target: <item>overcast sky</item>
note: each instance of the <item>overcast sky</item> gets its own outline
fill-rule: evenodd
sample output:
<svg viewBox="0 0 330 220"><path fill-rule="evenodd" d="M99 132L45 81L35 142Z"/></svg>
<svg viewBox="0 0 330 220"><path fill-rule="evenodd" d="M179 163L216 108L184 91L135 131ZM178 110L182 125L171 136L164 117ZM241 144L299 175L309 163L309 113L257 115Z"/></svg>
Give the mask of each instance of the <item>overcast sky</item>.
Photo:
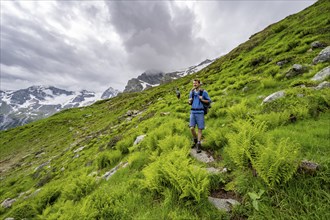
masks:
<svg viewBox="0 0 330 220"><path fill-rule="evenodd" d="M98 92L102 92L111 86L116 89L123 90L128 80L141 74L146 70L154 69L166 72L182 69L199 63L206 59L213 59L225 54L248 39L251 35L262 30L271 24L281 20L287 16L296 13L313 4L316 0L250 1L112 1L12 1L1 0L1 90L13 90L25 88L34 85L51 85L64 89L77 91L83 89Z"/></svg>

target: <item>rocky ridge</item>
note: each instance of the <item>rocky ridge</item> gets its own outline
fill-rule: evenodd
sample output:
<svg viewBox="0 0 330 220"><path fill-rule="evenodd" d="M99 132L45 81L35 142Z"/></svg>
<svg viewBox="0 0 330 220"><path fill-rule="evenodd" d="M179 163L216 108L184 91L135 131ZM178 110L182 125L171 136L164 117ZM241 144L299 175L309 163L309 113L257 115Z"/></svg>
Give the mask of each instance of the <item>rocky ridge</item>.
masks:
<svg viewBox="0 0 330 220"><path fill-rule="evenodd" d="M161 84L167 83L171 81L197 72L211 64L214 60L211 60L207 59L197 65L191 66L182 70L181 70L165 73L161 71L154 70L150 70L146 71L140 75L136 78L133 78L129 80L124 90L124 92L137 92L142 91L149 88L157 86Z"/></svg>

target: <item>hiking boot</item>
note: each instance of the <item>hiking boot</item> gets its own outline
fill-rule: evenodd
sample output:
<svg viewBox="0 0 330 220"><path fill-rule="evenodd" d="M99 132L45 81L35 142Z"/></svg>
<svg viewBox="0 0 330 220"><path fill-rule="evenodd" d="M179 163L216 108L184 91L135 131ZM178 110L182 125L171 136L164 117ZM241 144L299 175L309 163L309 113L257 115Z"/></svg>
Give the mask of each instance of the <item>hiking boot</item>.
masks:
<svg viewBox="0 0 330 220"><path fill-rule="evenodd" d="M196 151L197 153L201 153L201 143L197 143L196 146Z"/></svg>
<svg viewBox="0 0 330 220"><path fill-rule="evenodd" d="M198 139L193 139L193 143L191 147L191 148L195 148L198 141L196 140Z"/></svg>

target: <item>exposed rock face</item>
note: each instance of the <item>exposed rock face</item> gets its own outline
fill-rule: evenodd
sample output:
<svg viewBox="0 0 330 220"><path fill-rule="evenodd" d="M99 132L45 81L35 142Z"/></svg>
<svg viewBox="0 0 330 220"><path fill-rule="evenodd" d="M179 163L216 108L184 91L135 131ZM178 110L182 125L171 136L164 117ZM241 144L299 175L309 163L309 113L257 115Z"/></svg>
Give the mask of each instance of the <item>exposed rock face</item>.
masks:
<svg viewBox="0 0 330 220"><path fill-rule="evenodd" d="M145 88L141 85L143 84L140 82L141 81L135 78L131 79L130 79L127 84L124 90L124 92L136 92L141 91Z"/></svg>
<svg viewBox="0 0 330 220"><path fill-rule="evenodd" d="M162 79L163 78L165 74L163 72L155 71L147 71L143 73L139 76L136 78L142 81L152 85L159 84Z"/></svg>
<svg viewBox="0 0 330 220"><path fill-rule="evenodd" d="M113 87L109 87L106 91L105 90L101 96L101 99L106 99L114 97L118 95L120 91L112 88Z"/></svg>
<svg viewBox="0 0 330 220"><path fill-rule="evenodd" d="M323 62L330 62L330 46L328 46L319 53L318 56L313 59L313 64L315 64Z"/></svg>
<svg viewBox="0 0 330 220"><path fill-rule="evenodd" d="M207 59L199 64L185 69L180 71L175 71L167 73L164 73L161 71L150 70L143 73L136 78L131 78L133 79L129 80L124 90L124 92L138 92L161 84L170 82L175 79L194 73L202 69L212 63L215 60L211 60Z"/></svg>

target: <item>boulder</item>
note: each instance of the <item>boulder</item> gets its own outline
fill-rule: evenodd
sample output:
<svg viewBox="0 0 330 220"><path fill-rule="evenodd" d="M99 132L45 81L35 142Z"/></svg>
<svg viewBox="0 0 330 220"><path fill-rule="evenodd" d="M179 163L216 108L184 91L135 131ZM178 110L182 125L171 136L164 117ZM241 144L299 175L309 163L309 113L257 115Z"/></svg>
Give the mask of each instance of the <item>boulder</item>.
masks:
<svg viewBox="0 0 330 220"><path fill-rule="evenodd" d="M211 202L217 209L228 212L231 211L232 206L241 204L237 201L233 199L221 199L212 197L208 197L209 202Z"/></svg>
<svg viewBox="0 0 330 220"><path fill-rule="evenodd" d="M325 79L330 76L330 66L328 66L322 69L322 70L315 74L311 80L314 81L321 81Z"/></svg>
<svg viewBox="0 0 330 220"><path fill-rule="evenodd" d="M280 60L282 61L278 61L276 64L281 67L290 61L286 60Z"/></svg>
<svg viewBox="0 0 330 220"><path fill-rule="evenodd" d="M319 167L319 164L316 163L311 161L305 160L303 160L299 166L298 170L302 173L315 174Z"/></svg>
<svg viewBox="0 0 330 220"><path fill-rule="evenodd" d="M280 91L276 92L268 96L263 100L262 104L264 103L268 103L280 98L284 97L285 96L285 92L283 91Z"/></svg>
<svg viewBox="0 0 330 220"><path fill-rule="evenodd" d="M13 205L12 204L17 200L15 199L8 198L4 200L1 204L2 207L5 208L9 208Z"/></svg>
<svg viewBox="0 0 330 220"><path fill-rule="evenodd" d="M314 49L318 48L322 48L326 47L326 44L323 43L319 41L315 41L311 43L311 48Z"/></svg>
<svg viewBox="0 0 330 220"><path fill-rule="evenodd" d="M133 145L137 145L138 144L144 139L146 135L141 135L137 137L133 144Z"/></svg>
<svg viewBox="0 0 330 220"><path fill-rule="evenodd" d="M325 81L321 83L316 87L315 88L316 90L320 90L326 88L330 88L330 82Z"/></svg>
<svg viewBox="0 0 330 220"><path fill-rule="evenodd" d="M286 73L286 77L288 78L296 76L304 73L304 72L308 69L300 64L294 64L290 70Z"/></svg>
<svg viewBox="0 0 330 220"><path fill-rule="evenodd" d="M330 46L327 47L320 52L313 60L313 64L315 64L323 62L330 62Z"/></svg>

